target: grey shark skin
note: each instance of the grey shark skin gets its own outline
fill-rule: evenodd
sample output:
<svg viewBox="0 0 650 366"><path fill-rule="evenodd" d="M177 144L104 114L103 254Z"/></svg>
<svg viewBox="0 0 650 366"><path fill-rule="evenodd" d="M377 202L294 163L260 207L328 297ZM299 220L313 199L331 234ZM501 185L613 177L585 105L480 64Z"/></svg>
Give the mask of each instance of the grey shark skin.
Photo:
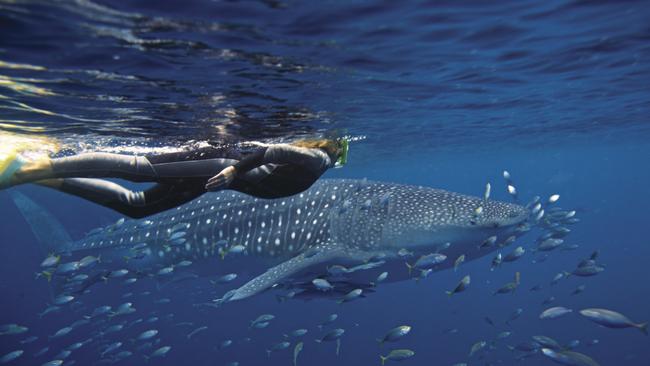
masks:
<svg viewBox="0 0 650 366"><path fill-rule="evenodd" d="M327 267L335 264L348 265L380 261L381 266L349 274L344 280L349 283L370 283L383 271L390 271L389 281L397 281L411 278L404 261L415 261L420 255L434 252L436 247L448 242L453 244L442 252L452 259L463 253L470 260L487 254L496 248L478 248L480 242L495 234L502 240L516 233L529 217L529 211L520 205L483 199L431 188L361 180L324 179L314 184L309 190L288 198L270 200L256 198L230 191L208 193L187 204L142 220L130 220L99 230L83 239L66 246L62 251L86 255L88 251L101 254L102 262L116 268L130 267L142 273L156 273L159 269L184 260L210 260L213 271L226 273L235 269L238 273L247 272L257 276L242 286L227 293L218 303L243 299L272 287L304 283L317 277L326 278ZM130 255L130 248L146 246L145 256L125 262L123 258ZM220 261L220 251L226 251L235 244L245 246L243 253L229 253ZM170 244L172 234L185 230L184 243ZM413 253L412 258L403 258L396 253L403 248ZM439 270L452 266L454 260L448 260L434 269ZM481 214L476 214L478 206L483 208Z"/></svg>

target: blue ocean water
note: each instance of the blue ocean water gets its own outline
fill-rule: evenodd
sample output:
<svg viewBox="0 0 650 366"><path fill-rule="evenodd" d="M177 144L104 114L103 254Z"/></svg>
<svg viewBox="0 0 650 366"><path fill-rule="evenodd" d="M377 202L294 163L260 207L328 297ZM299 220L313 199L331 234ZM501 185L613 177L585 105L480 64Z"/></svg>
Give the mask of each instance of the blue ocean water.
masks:
<svg viewBox="0 0 650 366"><path fill-rule="evenodd" d="M352 136L350 160L345 167L327 172L324 178L355 178L421 185L481 196L488 181L492 184L492 199L510 201L501 172L508 169L522 200L559 194L558 206L575 211L579 220L564 241L577 249L552 251L543 263L532 251L537 236L532 232L516 241L529 251L520 259L490 272L492 254L466 263L457 270L437 271L424 280L387 283L363 299L341 305L331 300L277 302L273 291L215 309L194 306L200 296L221 296L230 286L215 287L205 277L160 288L155 279L142 279L130 288L114 283L98 283L59 313L37 316L52 300L51 283L34 276L46 254L8 194L19 190L53 214L76 240L94 228L114 223L121 215L76 198L28 184L0 193L0 257L0 325L14 323L29 327L28 333L0 336L0 357L17 349L25 352L10 365L40 365L56 358L60 351L74 343L94 338L65 359L78 365L108 363L115 359L100 356L108 344L119 341L132 355L117 364L140 366L154 349L166 345L173 347L165 357L150 360L152 364L240 365L293 364L293 345L268 357L265 350L286 339L282 335L296 328L309 329L297 364L377 365L392 348L407 348L416 352L404 365L502 364L551 365L553 361L539 354L517 361L520 352L507 349L542 334L564 344L579 339L575 351L589 355L601 365L649 365L648 338L636 329L605 329L577 314L579 309L595 307L617 310L637 322L650 321L650 286L645 279L650 251L646 227L648 206L650 116L650 6L644 1L505 1L494 4L478 1L182 1L33 1L0 1L0 137L27 140L32 150L57 156L92 151L144 153L208 143L219 144L257 140L273 142L323 134ZM130 300L138 311L112 323L145 321L98 340L93 334L109 324L84 324L62 338L49 339L57 330L78 320L100 305L116 306ZM605 270L594 277L571 276L551 286L554 275L570 270L597 249ZM333 312L340 317L325 329L345 328L338 356L335 344L313 342L325 333L315 326ZM403 340L379 347L376 339L403 323L414 327ZM132 339L146 329L158 329L159 344L143 352ZM539 314L549 306L564 306L575 311L559 319L539 320ZM514 294L491 294L521 272L521 284ZM250 330L249 322L265 312L276 316L267 328ZM469 273L473 282L465 292L449 297L445 293ZM470 357L470 347L480 340L491 344ZM518 319L504 323L517 307L524 310ZM186 335L204 325L209 328L188 339ZM587 286L582 294L570 295L579 284ZM495 340L502 331L513 332L507 339ZM221 350L218 345L229 338L234 344ZM38 340L24 345L20 342L33 334ZM45 346L51 348L44 356L33 356ZM552 296L556 299L546 306L541 303ZM528 290L539 283L541 291Z"/></svg>

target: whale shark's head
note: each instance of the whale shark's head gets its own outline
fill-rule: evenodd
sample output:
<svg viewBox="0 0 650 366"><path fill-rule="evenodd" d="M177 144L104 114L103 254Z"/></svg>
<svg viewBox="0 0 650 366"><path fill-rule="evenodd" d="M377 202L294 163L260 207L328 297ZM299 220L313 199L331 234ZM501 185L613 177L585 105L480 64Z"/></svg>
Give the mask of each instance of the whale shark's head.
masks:
<svg viewBox="0 0 650 366"><path fill-rule="evenodd" d="M515 233L518 227L528 220L530 214L528 210L520 205L468 196L442 190L420 187L399 186L391 194L391 208L384 224L383 235L384 243L405 247L424 247L438 245L449 242L455 245L461 243L479 244L489 236L496 235L503 239L508 235Z"/></svg>

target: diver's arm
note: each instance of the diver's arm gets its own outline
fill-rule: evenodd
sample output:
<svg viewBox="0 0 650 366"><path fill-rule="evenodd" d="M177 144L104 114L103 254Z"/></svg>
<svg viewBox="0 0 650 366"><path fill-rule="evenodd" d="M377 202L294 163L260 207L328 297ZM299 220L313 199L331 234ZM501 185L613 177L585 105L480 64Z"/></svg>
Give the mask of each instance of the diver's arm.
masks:
<svg viewBox="0 0 650 366"><path fill-rule="evenodd" d="M243 159L235 165L223 169L219 174L214 177L209 179L206 185L206 190L215 190L224 188L231 184L236 176L240 176L251 170L267 164L289 164L301 166L319 176L332 165L329 156L323 150L316 148L310 148L298 147L287 144L278 144L266 147L257 151Z"/></svg>
<svg viewBox="0 0 650 366"><path fill-rule="evenodd" d="M204 188L209 191L217 190L225 188L229 186L237 175L242 175L249 171L265 164L264 162L264 158L267 148L265 147L252 153L233 165L225 168L215 176L209 179Z"/></svg>

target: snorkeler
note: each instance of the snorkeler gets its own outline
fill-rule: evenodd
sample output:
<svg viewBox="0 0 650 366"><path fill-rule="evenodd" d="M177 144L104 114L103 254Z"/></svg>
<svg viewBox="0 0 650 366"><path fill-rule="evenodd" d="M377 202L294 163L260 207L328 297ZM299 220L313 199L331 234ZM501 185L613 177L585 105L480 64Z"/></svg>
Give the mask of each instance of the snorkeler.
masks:
<svg viewBox="0 0 650 366"><path fill-rule="evenodd" d="M276 198L290 196L306 190L329 168L347 163L348 141L342 138L335 140L328 139L302 140L287 144L260 145L248 153L226 147L208 147L189 151L147 156L137 156L108 153L86 153L68 157L28 161L16 153L11 154L0 161L0 189L26 183L35 183L77 196L115 210L131 218L142 218L186 203L208 191L230 189L261 198ZM156 182L153 186L143 191L133 191L111 181L96 178L119 178L134 182Z"/></svg>

